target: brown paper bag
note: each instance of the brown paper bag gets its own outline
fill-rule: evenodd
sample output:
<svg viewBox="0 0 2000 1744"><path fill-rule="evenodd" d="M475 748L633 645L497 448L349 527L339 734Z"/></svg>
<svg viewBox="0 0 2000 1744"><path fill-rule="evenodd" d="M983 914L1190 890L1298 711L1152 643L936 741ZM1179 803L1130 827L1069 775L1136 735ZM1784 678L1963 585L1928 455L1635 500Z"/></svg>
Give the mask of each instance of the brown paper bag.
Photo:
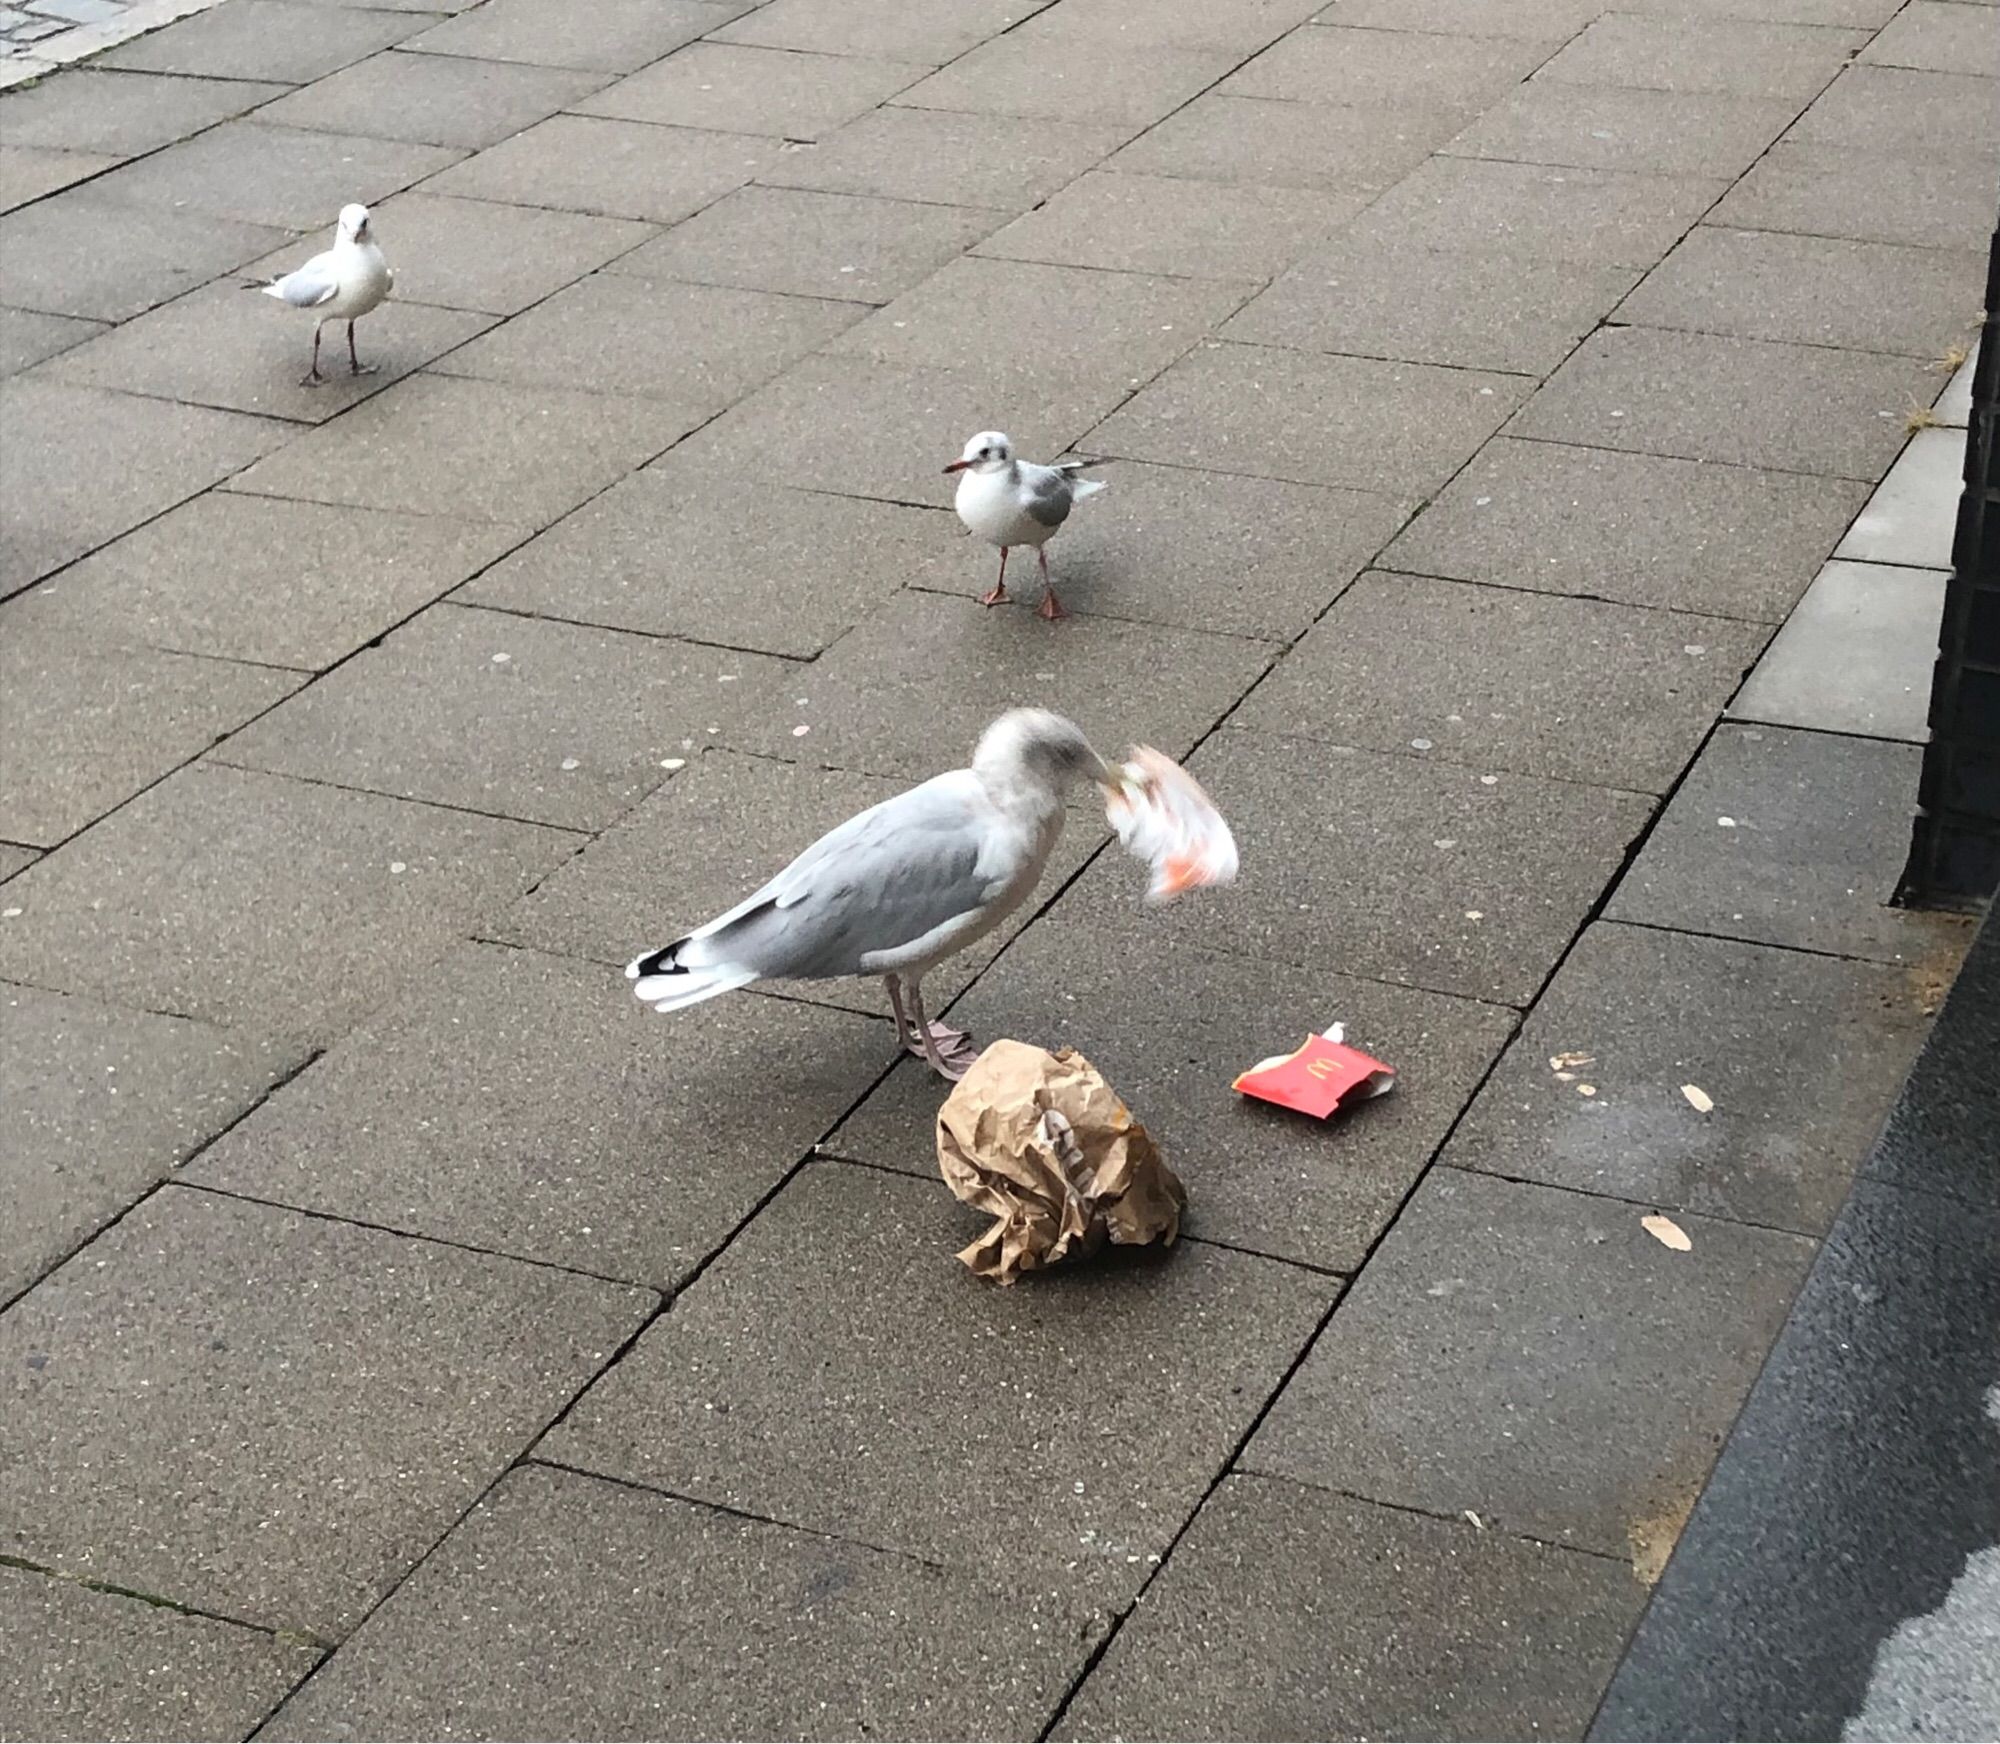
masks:
<svg viewBox="0 0 2000 1744"><path fill-rule="evenodd" d="M1107 1239L1115 1245L1171 1244L1177 1236L1187 1194L1145 1130L1085 1058L1069 1048L1054 1053L1009 1039L990 1044L939 1110L936 1145L942 1175L958 1200L995 1216L993 1228L957 1256L976 1274L1009 1285L1022 1274L1093 1252Z"/></svg>

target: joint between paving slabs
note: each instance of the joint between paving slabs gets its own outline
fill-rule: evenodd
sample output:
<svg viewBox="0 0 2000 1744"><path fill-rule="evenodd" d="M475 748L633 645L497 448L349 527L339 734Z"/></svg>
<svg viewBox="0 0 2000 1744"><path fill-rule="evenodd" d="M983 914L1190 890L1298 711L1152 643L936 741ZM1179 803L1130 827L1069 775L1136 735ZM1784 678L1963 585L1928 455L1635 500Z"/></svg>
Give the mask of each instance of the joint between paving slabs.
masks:
<svg viewBox="0 0 2000 1744"><path fill-rule="evenodd" d="M0 1552L0 1567L78 1586L84 1590L137 1602L186 1617L213 1621L262 1634L280 1642L296 1643L324 1654L331 1650L331 1644L309 1632L259 1623L224 1612L187 1603L177 1599L120 1584L112 1580L88 1576L42 1564L11 1553Z"/></svg>
<svg viewBox="0 0 2000 1744"><path fill-rule="evenodd" d="M516 1461L514 1469L536 1466L645 1495L660 1497L741 1521L771 1527L826 1542L842 1544L946 1574L955 1572L950 1564L916 1552L744 1508L632 1478L606 1473L533 1452Z"/></svg>

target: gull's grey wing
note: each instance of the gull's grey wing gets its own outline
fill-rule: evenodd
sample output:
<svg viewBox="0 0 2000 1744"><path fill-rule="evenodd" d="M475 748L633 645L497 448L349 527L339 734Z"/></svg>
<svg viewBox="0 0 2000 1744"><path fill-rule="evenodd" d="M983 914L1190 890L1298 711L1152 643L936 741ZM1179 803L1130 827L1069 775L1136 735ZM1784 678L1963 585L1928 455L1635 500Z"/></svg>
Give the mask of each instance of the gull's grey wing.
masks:
<svg viewBox="0 0 2000 1744"><path fill-rule="evenodd" d="M907 945L992 900L1019 869L995 838L978 784L968 771L936 778L861 813L822 837L752 897L689 936L700 955L684 954L683 960L738 965L766 978L822 978L865 973L862 958Z"/></svg>
<svg viewBox="0 0 2000 1744"><path fill-rule="evenodd" d="M1024 505L1028 514L1041 525L1057 528L1066 520L1074 501L1073 481L1065 470L1021 462L1019 470Z"/></svg>
<svg viewBox="0 0 2000 1744"><path fill-rule="evenodd" d="M319 306L333 299L338 293L339 286L331 255L323 254L313 258L300 268L274 281L267 290L293 307L308 308Z"/></svg>

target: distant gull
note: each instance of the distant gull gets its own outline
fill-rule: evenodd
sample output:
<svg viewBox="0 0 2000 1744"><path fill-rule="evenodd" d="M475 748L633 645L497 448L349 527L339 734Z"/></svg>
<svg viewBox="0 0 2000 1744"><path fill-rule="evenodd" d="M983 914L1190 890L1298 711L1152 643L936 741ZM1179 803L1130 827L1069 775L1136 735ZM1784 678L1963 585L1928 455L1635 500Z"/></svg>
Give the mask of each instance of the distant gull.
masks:
<svg viewBox="0 0 2000 1744"><path fill-rule="evenodd" d="M1045 593L1037 614L1051 621L1067 616L1050 583L1045 544L1065 522L1074 503L1105 489L1103 482L1082 479L1077 475L1095 462L1076 460L1048 466L1016 459L1010 438L998 431L985 431L968 439L960 459L944 467L945 474L961 473L954 504L961 521L976 536L1000 548L999 580L979 602L987 607L1006 601L1005 570L1009 548L1019 545L1035 546Z"/></svg>
<svg viewBox="0 0 2000 1744"><path fill-rule="evenodd" d="M395 278L374 238L371 214L365 206L354 202L340 211L334 248L312 257L303 267L266 283L252 280L247 286L316 315L311 366L300 385L319 386L325 379L318 367L322 328L330 320L346 319L351 375L374 374L376 365L362 366L355 351L354 323L377 308L389 294Z"/></svg>
<svg viewBox="0 0 2000 1744"><path fill-rule="evenodd" d="M686 936L636 959L626 969L637 997L668 1013L763 979L882 976L904 1046L946 1079L959 1079L979 1055L964 1033L927 1021L919 984L924 973L1000 925L1034 891L1060 835L1068 791L1078 780L1095 780L1114 800L1125 793L1118 772L1105 763L1075 724L1046 710L1018 709L1002 715L981 735L969 768L950 771L864 811L826 834L748 899Z"/></svg>

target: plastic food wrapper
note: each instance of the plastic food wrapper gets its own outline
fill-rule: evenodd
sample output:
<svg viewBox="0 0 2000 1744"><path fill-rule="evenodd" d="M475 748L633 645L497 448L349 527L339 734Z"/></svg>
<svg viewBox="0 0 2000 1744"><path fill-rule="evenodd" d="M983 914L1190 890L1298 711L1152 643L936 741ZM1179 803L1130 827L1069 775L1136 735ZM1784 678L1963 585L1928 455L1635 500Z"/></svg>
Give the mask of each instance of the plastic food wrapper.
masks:
<svg viewBox="0 0 2000 1744"><path fill-rule="evenodd" d="M1387 1093L1394 1088L1395 1069L1344 1043L1344 1026L1336 1023L1320 1034L1311 1036L1293 1054L1265 1059L1235 1079L1233 1088L1244 1094L1323 1119L1340 1109Z"/></svg>
<svg viewBox="0 0 2000 1744"><path fill-rule="evenodd" d="M959 1201L995 1216L994 1226L957 1256L974 1273L1007 1286L1021 1275L1089 1254L1108 1241L1116 1245L1173 1244L1187 1196L1143 1126L1085 1057L1069 1049L1051 1052L1020 1042L1000 1039L989 1045L944 1103L937 1120L937 1151L942 1176Z"/></svg>
<svg viewBox="0 0 2000 1744"><path fill-rule="evenodd" d="M1238 870L1237 848L1228 826L1203 790L1186 771L1152 747L1136 746L1125 761L1112 767L1118 790L1107 802L1107 817L1129 853L1151 865L1154 877L1147 893L1148 901L1162 902L1194 888L1232 882Z"/></svg>

